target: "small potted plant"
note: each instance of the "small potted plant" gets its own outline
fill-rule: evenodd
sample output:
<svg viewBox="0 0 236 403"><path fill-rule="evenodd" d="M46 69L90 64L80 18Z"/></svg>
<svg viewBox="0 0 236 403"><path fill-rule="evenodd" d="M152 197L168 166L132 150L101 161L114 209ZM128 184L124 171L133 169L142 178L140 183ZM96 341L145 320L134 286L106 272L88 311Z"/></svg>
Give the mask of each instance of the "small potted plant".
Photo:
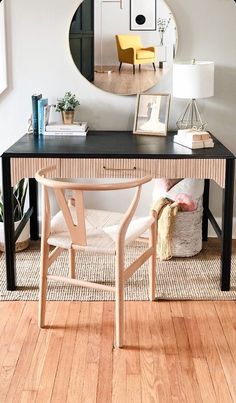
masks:
<svg viewBox="0 0 236 403"><path fill-rule="evenodd" d="M74 116L75 108L80 105L80 104L75 94L73 94L69 91L67 92L66 92L63 98L59 99L56 105L56 110L57 112L61 112L62 116L63 123L66 124L72 124L74 120Z"/></svg>
<svg viewBox="0 0 236 403"><path fill-rule="evenodd" d="M22 218L23 218L24 212L25 200L27 191L28 183L27 179L21 179L18 183L13 189L13 204L14 224L15 230L20 223ZM29 221L28 221L16 242L16 251L20 251L26 249L29 244ZM4 218L3 205L3 201L1 191L0 194L0 251L4 251L5 247L4 230L4 224L3 222Z"/></svg>

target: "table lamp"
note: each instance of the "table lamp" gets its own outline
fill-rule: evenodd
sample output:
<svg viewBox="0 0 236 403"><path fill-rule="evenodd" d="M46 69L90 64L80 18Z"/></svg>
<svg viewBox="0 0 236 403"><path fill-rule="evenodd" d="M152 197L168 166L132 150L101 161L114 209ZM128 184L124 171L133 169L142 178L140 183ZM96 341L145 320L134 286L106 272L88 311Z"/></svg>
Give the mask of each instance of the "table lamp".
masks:
<svg viewBox="0 0 236 403"><path fill-rule="evenodd" d="M214 95L214 62L208 61L198 61L194 60L191 62L185 62L175 63L173 66L173 96L177 98L185 98L190 100L185 110L176 123L179 130L180 129L190 129L194 127L198 130L205 130L207 123L202 120L197 104L196 99L211 97Z"/></svg>

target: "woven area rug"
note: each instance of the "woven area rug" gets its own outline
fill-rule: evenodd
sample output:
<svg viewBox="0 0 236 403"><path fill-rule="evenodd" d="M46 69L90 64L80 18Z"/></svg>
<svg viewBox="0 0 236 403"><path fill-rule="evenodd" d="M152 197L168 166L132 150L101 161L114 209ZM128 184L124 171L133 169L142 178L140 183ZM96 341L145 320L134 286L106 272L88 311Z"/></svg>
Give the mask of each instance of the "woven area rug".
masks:
<svg viewBox="0 0 236 403"><path fill-rule="evenodd" d="M236 255L234 251L232 261L231 292L220 292L220 275L219 244L215 239L205 244L201 253L193 258L175 258L166 262L158 262L157 269L157 280L156 291L157 299L179 300L183 299L196 300L236 300ZM17 291L11 292L6 292L5 275L5 266L4 255L0 255L0 300L38 300L39 266L40 253L39 244L35 242L27 251L17 253ZM84 253L77 253L77 274L80 279L100 282L109 285L114 284L114 261L112 256L97 256ZM50 282L48 293L48 300L78 300L83 301L114 300L113 293L66 285L62 283ZM144 264L127 283L125 294L126 300L148 300L148 278L147 273L148 265ZM51 272L64 275L68 274L68 256L65 251L50 269ZM141 253L145 246L141 243L135 243L128 248L126 260L128 264Z"/></svg>

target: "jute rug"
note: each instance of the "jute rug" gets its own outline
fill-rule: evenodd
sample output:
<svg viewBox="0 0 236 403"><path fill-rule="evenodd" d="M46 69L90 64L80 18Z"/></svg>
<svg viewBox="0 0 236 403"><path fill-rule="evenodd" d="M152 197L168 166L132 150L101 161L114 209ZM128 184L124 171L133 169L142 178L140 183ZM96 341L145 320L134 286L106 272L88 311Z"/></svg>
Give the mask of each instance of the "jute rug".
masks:
<svg viewBox="0 0 236 403"><path fill-rule="evenodd" d="M196 300L232 300L236 299L236 255L234 251L232 261L231 292L221 292L220 287L220 262L219 258L220 254L218 241L214 240L204 245L202 252L198 255L192 258L175 258L166 262L158 262L157 269L157 280L156 291L157 299L179 300L183 299ZM38 300L39 266L40 253L39 250L39 243L31 245L30 249L17 254L17 283L18 287L17 291L11 292L6 292L5 275L5 263L3 253L0 257L0 300ZM97 256L84 253L77 253L77 271L79 279L102 282L109 285L114 284L114 262L112 257L106 256ZM51 282L49 286L48 295L48 300L78 300L83 301L108 300L112 300L114 297L112 293L67 285L60 283ZM148 274L147 276L148 265L144 264L142 267L127 283L125 294L126 300L148 300ZM59 274L67 275L68 271L68 253L64 253L54 264L49 271ZM140 254L145 245L139 243L135 243L128 248L127 255L127 264Z"/></svg>

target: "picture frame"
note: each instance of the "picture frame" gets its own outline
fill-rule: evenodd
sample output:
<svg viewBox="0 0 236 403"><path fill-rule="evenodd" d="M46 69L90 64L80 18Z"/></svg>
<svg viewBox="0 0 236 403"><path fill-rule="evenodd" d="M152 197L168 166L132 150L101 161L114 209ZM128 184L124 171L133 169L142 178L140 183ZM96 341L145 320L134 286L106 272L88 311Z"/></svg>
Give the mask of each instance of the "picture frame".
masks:
<svg viewBox="0 0 236 403"><path fill-rule="evenodd" d="M137 94L137 98L133 131L134 134L144 135L163 136L167 136L168 122L169 117L170 101L171 97L170 94Z"/></svg>
<svg viewBox="0 0 236 403"><path fill-rule="evenodd" d="M0 62L0 95L7 87L7 70L6 51L6 43L5 22L5 0L0 0Z"/></svg>
<svg viewBox="0 0 236 403"><path fill-rule="evenodd" d="M156 0L150 0L146 1L142 0L130 0L130 30L133 31L156 31L157 29L157 17L156 4Z"/></svg>

